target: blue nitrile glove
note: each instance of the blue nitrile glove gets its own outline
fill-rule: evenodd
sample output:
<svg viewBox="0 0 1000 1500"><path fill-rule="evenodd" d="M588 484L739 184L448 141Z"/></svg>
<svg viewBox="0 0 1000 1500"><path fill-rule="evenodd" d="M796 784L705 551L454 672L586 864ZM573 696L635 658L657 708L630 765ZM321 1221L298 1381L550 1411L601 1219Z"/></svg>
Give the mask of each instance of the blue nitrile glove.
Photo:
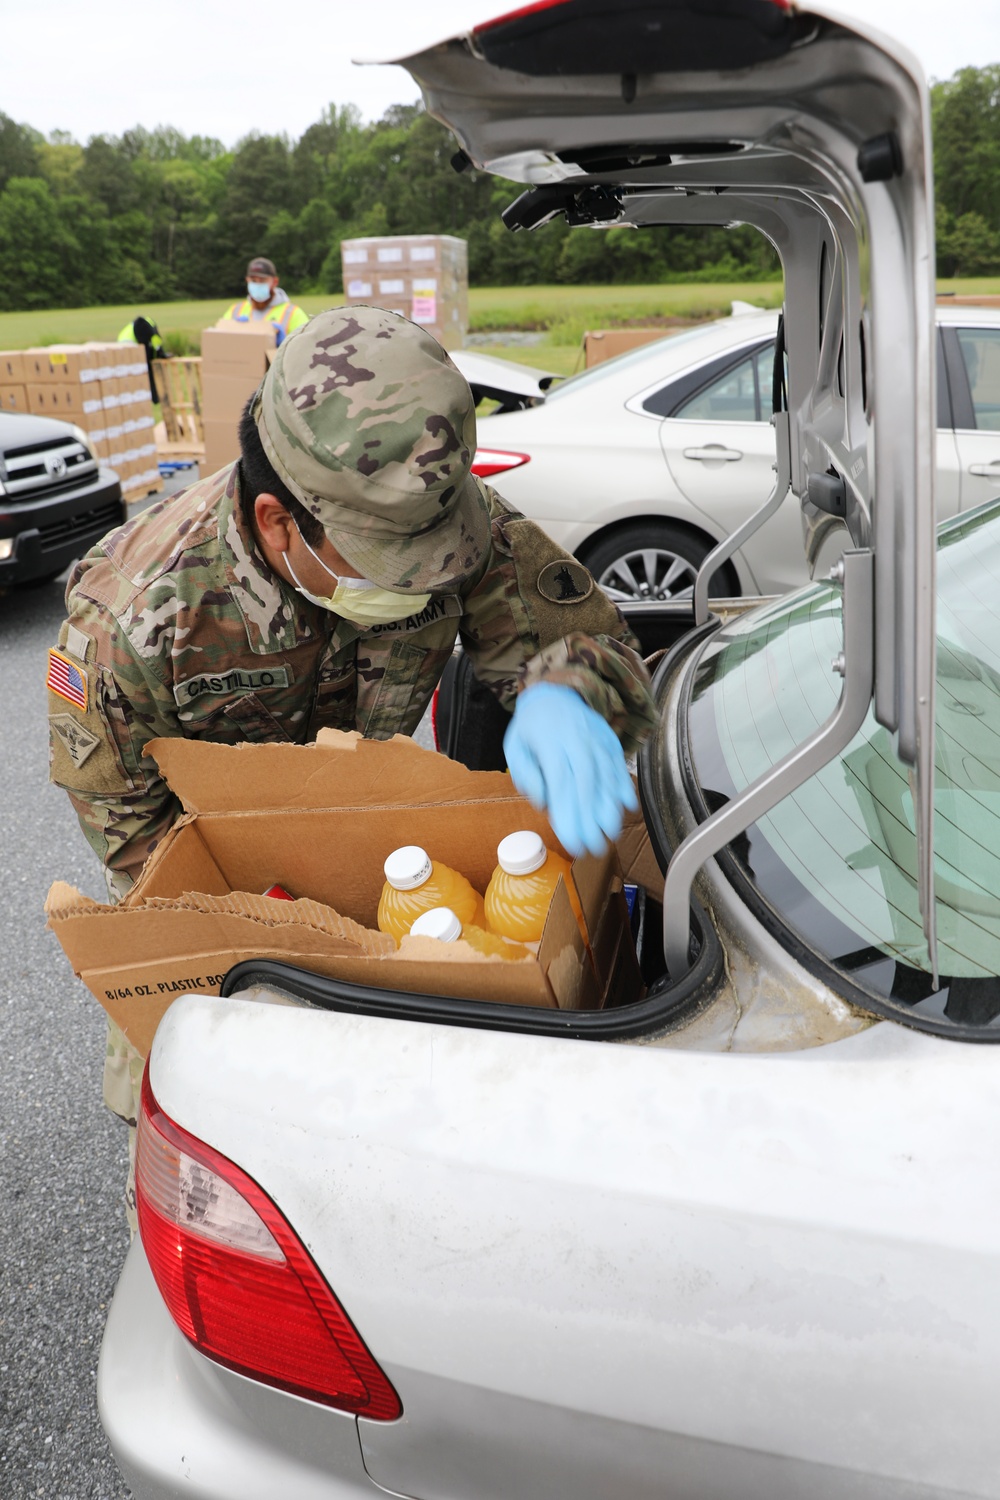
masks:
<svg viewBox="0 0 1000 1500"><path fill-rule="evenodd" d="M622 748L612 728L570 687L542 682L526 688L520 695L504 740L504 752L515 787L537 808L546 810L553 830L565 849L575 856L587 850L596 855L621 832L623 809L635 809L638 805Z"/></svg>

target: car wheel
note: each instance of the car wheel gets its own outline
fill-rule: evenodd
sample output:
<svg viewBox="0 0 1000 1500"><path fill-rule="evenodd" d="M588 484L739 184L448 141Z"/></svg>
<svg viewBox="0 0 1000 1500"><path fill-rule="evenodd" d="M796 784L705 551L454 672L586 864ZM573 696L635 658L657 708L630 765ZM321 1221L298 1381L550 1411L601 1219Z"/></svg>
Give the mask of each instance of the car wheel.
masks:
<svg viewBox="0 0 1000 1500"><path fill-rule="evenodd" d="M580 555L602 589L615 601L690 599L693 595L695 576L711 545L668 523L655 522L624 527ZM737 579L728 565L723 565L712 577L709 593L714 597L731 596L740 592Z"/></svg>

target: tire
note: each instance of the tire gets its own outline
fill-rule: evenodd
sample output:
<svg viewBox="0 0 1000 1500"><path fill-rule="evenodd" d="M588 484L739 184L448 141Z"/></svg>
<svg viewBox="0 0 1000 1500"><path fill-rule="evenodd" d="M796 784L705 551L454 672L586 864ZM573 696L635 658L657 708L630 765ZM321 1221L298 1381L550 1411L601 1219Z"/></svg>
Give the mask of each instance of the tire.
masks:
<svg viewBox="0 0 1000 1500"><path fill-rule="evenodd" d="M692 599L695 577L702 561L712 545L667 522L653 521L628 525L581 551L579 555L600 586L617 602ZM731 597L740 593L738 578L729 564L723 564L712 577L709 592L711 597Z"/></svg>

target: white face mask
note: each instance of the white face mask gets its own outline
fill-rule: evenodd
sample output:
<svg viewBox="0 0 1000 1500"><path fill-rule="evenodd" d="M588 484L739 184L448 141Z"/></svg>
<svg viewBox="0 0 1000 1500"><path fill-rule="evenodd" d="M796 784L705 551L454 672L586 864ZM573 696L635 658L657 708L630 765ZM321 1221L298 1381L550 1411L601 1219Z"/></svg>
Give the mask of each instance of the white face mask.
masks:
<svg viewBox="0 0 1000 1500"><path fill-rule="evenodd" d="M318 596L307 591L299 580L287 554L285 559L298 591L313 604L334 613L361 628L396 622L423 610L431 600L430 593L407 594L382 588L370 580L362 578L340 577L322 560L302 535L300 530L299 534L308 551L335 582L336 586L331 596Z"/></svg>

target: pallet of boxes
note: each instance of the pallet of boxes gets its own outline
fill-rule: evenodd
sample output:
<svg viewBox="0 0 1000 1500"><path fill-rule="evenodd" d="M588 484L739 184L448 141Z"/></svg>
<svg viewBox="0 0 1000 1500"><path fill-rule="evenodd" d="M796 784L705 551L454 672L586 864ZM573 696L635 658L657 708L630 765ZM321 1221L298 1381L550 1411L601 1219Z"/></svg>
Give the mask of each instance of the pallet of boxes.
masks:
<svg viewBox="0 0 1000 1500"><path fill-rule="evenodd" d="M0 402L3 410L62 419L80 428L97 460L117 474L125 499L134 501L162 488L154 439L154 416L144 352L135 345L122 343L92 343L84 345L57 345L0 355ZM20 376L16 383L9 377Z"/></svg>
<svg viewBox="0 0 1000 1500"><path fill-rule="evenodd" d="M210 475L239 457L238 422L246 404L261 382L276 349L276 328L267 322L239 322L223 319L213 327L203 331L201 347L201 394L205 453L199 465L203 476Z"/></svg>
<svg viewBox="0 0 1000 1500"><path fill-rule="evenodd" d="M466 240L444 235L404 235L352 239L341 242L341 253L345 304L368 304L399 313L425 328L448 350L463 347L468 327L468 265Z"/></svg>

